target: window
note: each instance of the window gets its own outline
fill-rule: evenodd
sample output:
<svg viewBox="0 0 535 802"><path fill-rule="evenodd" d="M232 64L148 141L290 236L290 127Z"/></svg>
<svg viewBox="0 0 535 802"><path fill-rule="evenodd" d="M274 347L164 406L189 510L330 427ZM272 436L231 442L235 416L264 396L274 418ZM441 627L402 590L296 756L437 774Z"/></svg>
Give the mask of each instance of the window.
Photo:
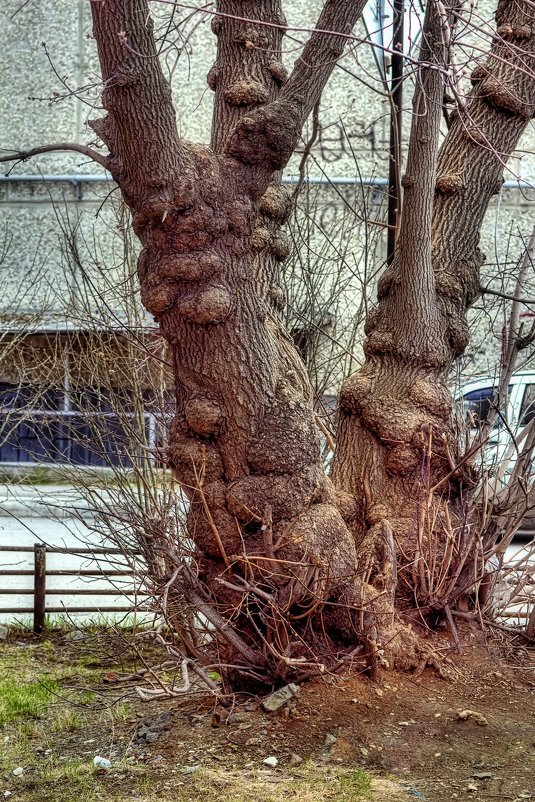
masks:
<svg viewBox="0 0 535 802"><path fill-rule="evenodd" d="M109 390L105 388L88 388L86 392L71 392L66 388L41 391L38 387L0 383L0 462L70 464L96 466L132 466L132 454L137 451L144 456L151 454L147 449L155 448L162 428L155 415L146 411L135 414L131 396L124 390Z"/></svg>
<svg viewBox="0 0 535 802"><path fill-rule="evenodd" d="M528 384L525 389L522 404L520 415L520 426L524 426L531 422L535 416L535 384Z"/></svg>
<svg viewBox="0 0 535 802"><path fill-rule="evenodd" d="M471 414L474 418L474 424L477 428L487 420L492 409L494 408L493 402L495 387L486 387L488 388L479 389L463 395L463 407L465 414ZM500 425L501 419L505 417L504 411L506 406L506 399L513 388L510 384L507 394L501 405L501 410L494 423L494 428Z"/></svg>

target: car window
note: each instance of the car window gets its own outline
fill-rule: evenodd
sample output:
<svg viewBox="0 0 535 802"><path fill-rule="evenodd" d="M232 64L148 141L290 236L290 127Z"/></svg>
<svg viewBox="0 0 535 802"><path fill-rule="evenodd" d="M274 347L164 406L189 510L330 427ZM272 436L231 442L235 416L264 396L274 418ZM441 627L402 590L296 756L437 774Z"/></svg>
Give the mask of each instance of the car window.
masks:
<svg viewBox="0 0 535 802"><path fill-rule="evenodd" d="M520 415L520 426L524 426L531 422L531 421L535 416L535 384L528 384L525 389L522 404Z"/></svg>
<svg viewBox="0 0 535 802"><path fill-rule="evenodd" d="M478 427L487 420L493 406L494 387L487 387L470 392L463 396L463 408L466 415L470 413L473 417L475 426ZM495 428L499 426L504 416L503 412L505 408L505 398L502 405L502 414L497 417L494 424ZM508 396L512 388L511 384L508 389Z"/></svg>

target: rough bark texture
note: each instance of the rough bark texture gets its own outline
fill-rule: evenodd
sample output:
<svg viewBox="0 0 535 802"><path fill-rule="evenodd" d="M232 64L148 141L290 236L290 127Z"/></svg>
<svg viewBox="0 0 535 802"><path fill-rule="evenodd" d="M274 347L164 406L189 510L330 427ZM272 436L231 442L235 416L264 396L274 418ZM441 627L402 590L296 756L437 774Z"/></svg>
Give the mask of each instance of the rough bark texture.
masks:
<svg viewBox="0 0 535 802"><path fill-rule="evenodd" d="M478 292L481 256L476 245L483 214L500 181L504 158L511 153L535 106L533 71L534 24L528 4L501 0L497 14L499 32L488 60L474 72L474 91L452 125L437 161L437 144L448 54L446 19L442 3L428 2L418 78L397 257L380 280L378 307L368 318L365 368L345 382L341 393L338 444L333 476L337 492L322 471L308 379L300 359L275 315L283 300L275 275L289 249L279 228L289 214L289 200L276 179L296 147L305 119L316 104L364 4L364 0L326 0L316 28L288 77L280 60L284 20L279 0L219 0L212 27L218 42L216 61L207 78L215 96L211 145L196 145L179 141L170 93L157 59L147 0L108 0L91 4L104 84L103 104L108 114L92 126L111 151L106 161L133 213L134 230L143 245L138 266L142 298L173 350L177 406L167 458L191 501L188 529L196 544L201 585L190 586L188 600L211 622L224 645L222 660L258 668L264 678L284 678L333 645L363 643L372 667L381 661L386 643L398 664L415 664L417 641L395 615L396 595L408 607L440 608L460 580L468 532L459 501L464 478L456 468L449 422L452 401L445 381L453 360L467 346L466 310Z"/></svg>
<svg viewBox="0 0 535 802"><path fill-rule="evenodd" d="M479 270L484 258L478 248L480 225L492 195L500 189L505 162L533 114L535 99L534 61L535 43L535 16L529 4L503 0L497 7L497 34L488 59L473 72L473 89L464 108L455 114L435 167L430 138L436 136L438 108L431 84L439 82L439 73L420 68L426 74L419 86L428 88L416 98L416 104L427 103L427 115L414 121L406 174L402 222L396 259L384 273L378 285L378 304L366 323L365 366L344 383L341 394L337 451L332 480L354 500L353 528L358 542L373 543L379 526L387 521L393 530L398 559L398 600L409 606L438 610L445 604L462 572L461 556L469 550L471 536L460 499L467 471L455 469L456 447L449 424L452 402L446 379L454 359L464 351L468 341L467 310L478 294ZM428 38L434 58L441 60L441 40L436 30Z"/></svg>
<svg viewBox="0 0 535 802"><path fill-rule="evenodd" d="M288 197L272 180L294 151L304 123L346 42L335 34L313 34L289 79L279 58L283 30L262 23L285 24L278 0L221 0L212 27L218 38L217 60L207 79L215 94L211 147L179 142L169 91L156 56L146 0L111 0L91 4L105 87L104 104L108 116L91 124L110 150L109 165L133 213L134 229L143 246L138 265L143 304L155 317L173 352L177 408L172 426L168 460L191 501L188 530L197 545L200 575L226 614L244 602L243 580L253 580L269 591L271 615L294 614L299 621L308 608L320 609L328 600L360 602L354 540L336 506L334 488L322 470L310 388L301 360L273 311L282 291L272 282L275 264L288 254L280 228L289 211ZM260 632L268 658L286 666L296 652L284 627L263 619ZM349 34L365 3L328 0L319 25ZM251 655L228 636L229 662ZM259 640L250 620L234 621L246 636ZM342 614L337 629L352 629Z"/></svg>

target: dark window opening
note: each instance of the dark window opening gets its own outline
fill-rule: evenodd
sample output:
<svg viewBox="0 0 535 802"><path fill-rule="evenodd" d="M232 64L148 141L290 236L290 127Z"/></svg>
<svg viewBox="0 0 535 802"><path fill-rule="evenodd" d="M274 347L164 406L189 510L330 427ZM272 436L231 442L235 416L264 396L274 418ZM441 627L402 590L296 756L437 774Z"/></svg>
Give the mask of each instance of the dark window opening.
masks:
<svg viewBox="0 0 535 802"><path fill-rule="evenodd" d="M487 421L491 412L495 408L494 403L494 399L495 387L490 387L473 391L463 396L463 408L466 416L471 415L473 419L473 425L478 428ZM500 411L494 423L494 428L499 427L501 423L505 418L506 401L512 389L511 384L508 388L507 393L500 406Z"/></svg>
<svg viewBox="0 0 535 802"><path fill-rule="evenodd" d="M535 384L528 384L525 389L520 415L520 426L524 426L531 422L535 416Z"/></svg>
<svg viewBox="0 0 535 802"><path fill-rule="evenodd" d="M85 391L69 392L61 388L41 390L37 387L0 383L0 463L14 462L31 464L50 463L104 467L109 466L132 467L134 454L139 459L155 459L155 452L165 439L165 430L170 416L168 399L161 400L160 404L155 403L154 394L144 399L140 411L136 412L136 406L131 394L126 389L90 388Z"/></svg>

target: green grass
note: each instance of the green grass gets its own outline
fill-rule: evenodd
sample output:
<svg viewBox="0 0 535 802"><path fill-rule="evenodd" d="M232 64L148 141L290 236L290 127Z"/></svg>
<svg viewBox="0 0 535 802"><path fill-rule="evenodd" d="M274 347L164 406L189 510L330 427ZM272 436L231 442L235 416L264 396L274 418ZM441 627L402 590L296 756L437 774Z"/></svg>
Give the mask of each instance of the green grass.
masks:
<svg viewBox="0 0 535 802"><path fill-rule="evenodd" d="M128 760L124 745L112 761L111 770L103 775L96 774L92 762L95 753L107 754L105 743L135 723L139 707L134 700L119 699L110 706L102 705L100 685L104 668L95 670L84 664L89 657L79 645L66 643L64 637L51 635L39 642L31 636L21 643L7 642L0 651L0 794L8 788L19 802L191 802L358 802L366 802L375 798L371 776L364 770L307 761L294 768L282 764L275 770L269 770L259 762L242 767L200 759L201 765L193 775L182 775L181 766L177 765L172 774L152 766ZM25 768L22 777L14 777L11 772L18 766Z"/></svg>
<svg viewBox="0 0 535 802"><path fill-rule="evenodd" d="M26 718L40 718L46 711L59 687L57 682L49 677L43 675L33 682L25 683L11 679L5 679L0 682L0 726L15 719Z"/></svg>

